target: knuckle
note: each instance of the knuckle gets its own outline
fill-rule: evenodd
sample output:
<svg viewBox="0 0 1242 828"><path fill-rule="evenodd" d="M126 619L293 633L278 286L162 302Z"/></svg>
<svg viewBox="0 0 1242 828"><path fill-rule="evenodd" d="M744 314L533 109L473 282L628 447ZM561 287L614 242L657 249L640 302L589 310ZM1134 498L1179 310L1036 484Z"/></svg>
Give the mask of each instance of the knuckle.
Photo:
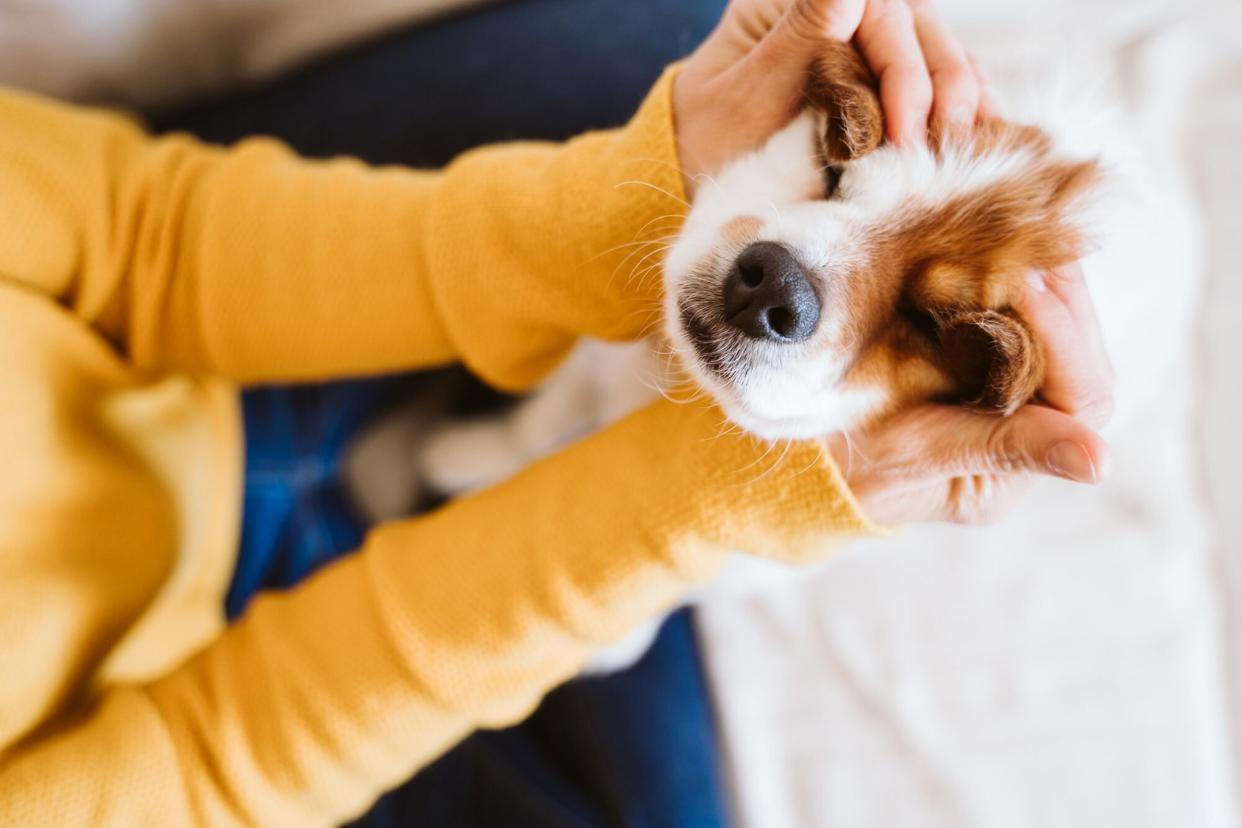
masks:
<svg viewBox="0 0 1242 828"><path fill-rule="evenodd" d="M1026 471L1029 465L1027 455L1016 431L1008 420L998 420L988 436L986 447L986 457L991 470L999 474L1016 474Z"/></svg>
<svg viewBox="0 0 1242 828"><path fill-rule="evenodd" d="M1102 391L1088 399L1081 409L1083 418L1094 427L1101 427L1111 420L1115 412L1115 398L1111 391Z"/></svg>
<svg viewBox="0 0 1242 828"><path fill-rule="evenodd" d="M793 32L803 40L819 44L827 38L845 41L850 39L856 32L866 10L868 0L837 0L833 3L826 0L798 0L789 9L787 19Z"/></svg>
<svg viewBox="0 0 1242 828"><path fill-rule="evenodd" d="M1100 428L1111 419L1115 410L1114 384L1111 378L1111 367L1106 364L1079 367L1079 375L1067 382L1065 395L1060 409L1094 428Z"/></svg>
<svg viewBox="0 0 1242 828"><path fill-rule="evenodd" d="M790 14L791 29L800 36L810 39L816 39L827 27L828 17L823 4L804 0L800 0L793 5Z"/></svg>

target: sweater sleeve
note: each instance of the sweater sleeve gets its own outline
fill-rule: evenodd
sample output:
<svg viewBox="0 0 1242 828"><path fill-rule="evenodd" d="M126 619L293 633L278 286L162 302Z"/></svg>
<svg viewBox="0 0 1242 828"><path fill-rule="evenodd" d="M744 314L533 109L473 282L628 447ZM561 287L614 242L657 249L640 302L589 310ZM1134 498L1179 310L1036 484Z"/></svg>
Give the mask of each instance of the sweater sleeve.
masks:
<svg viewBox="0 0 1242 828"><path fill-rule="evenodd" d="M359 552L330 566L293 591L260 597L245 617L183 666L150 685L112 688L74 719L0 756L0 824L9 825L326 825L339 823L366 807L379 793L415 772L475 727L504 725L522 718L548 689L576 672L595 644L616 640L632 625L673 603L689 585L711 576L730 548L778 554L796 563L820 558L837 543L872 531L817 444L795 444L782 454L723 428L718 409L660 402L534 466L505 484L453 503L436 514L377 528Z"/></svg>
<svg viewBox="0 0 1242 828"><path fill-rule="evenodd" d="M78 109L11 92L0 93L0 275L47 294L86 320L140 368L187 370L245 382L311 379L422 367L460 359L498 387L524 388L548 373L580 334L612 339L635 338L659 313L658 240L679 228L685 206L673 135L669 71L626 128L586 135L564 145L512 144L470 152L442 172L369 168L355 161L307 162L270 140L250 140L229 151L206 147L182 136L153 140L118 115Z"/></svg>

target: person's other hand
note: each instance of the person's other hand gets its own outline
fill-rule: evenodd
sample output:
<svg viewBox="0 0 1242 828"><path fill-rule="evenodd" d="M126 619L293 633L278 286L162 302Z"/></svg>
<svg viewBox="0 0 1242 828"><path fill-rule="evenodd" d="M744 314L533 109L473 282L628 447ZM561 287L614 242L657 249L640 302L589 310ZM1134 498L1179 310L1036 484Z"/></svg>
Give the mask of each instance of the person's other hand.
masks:
<svg viewBox="0 0 1242 828"><path fill-rule="evenodd" d="M701 173L714 173L727 162L758 147L797 113L802 104L808 69L825 40L854 41L879 81L888 138L900 145L923 143L930 116L947 126L968 125L994 111L986 85L975 64L947 30L931 0L732 0L715 30L687 60L673 87L673 104L680 160L690 193Z"/></svg>
<svg viewBox="0 0 1242 828"><path fill-rule="evenodd" d="M848 440L841 434L829 439L830 450L866 514L875 521L888 524L941 521L976 524L998 520L1042 473L1093 485L1106 474L1109 462L1108 446L1096 432L1111 417L1113 375L1081 269L1076 264L1032 281L1017 309L1031 325L1046 354L1047 374L1037 402L1026 405L1007 418L950 406L928 405L906 411Z"/></svg>

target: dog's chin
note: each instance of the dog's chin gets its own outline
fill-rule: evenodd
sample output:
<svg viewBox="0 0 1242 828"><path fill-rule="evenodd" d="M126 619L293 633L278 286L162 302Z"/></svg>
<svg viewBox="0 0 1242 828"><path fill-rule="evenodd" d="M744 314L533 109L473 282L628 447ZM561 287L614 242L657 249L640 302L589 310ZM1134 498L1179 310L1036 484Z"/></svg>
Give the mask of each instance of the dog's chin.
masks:
<svg viewBox="0 0 1242 828"><path fill-rule="evenodd" d="M823 438L839 432L848 431L866 425L881 408L879 393L865 392L860 395L834 395L829 399L817 401L816 410L778 415L756 412L757 406L751 405L733 393L721 394L713 390L713 396L730 421L756 437L769 441L805 440Z"/></svg>
<svg viewBox="0 0 1242 828"><path fill-rule="evenodd" d="M727 404L721 400L720 405L730 420L747 432L761 439L768 441L805 440L824 437L840 428L826 428L823 422L817 418L799 417L776 419L756 415L744 406L737 404Z"/></svg>
<svg viewBox="0 0 1242 828"><path fill-rule="evenodd" d="M825 388L818 393L792 395L789 383L762 381L764 372L782 372L790 367L738 346L718 324L703 318L681 306L676 317L669 316L665 333L684 372L718 404L731 422L756 437L770 441L812 439L854 428L886 405L888 396L882 389L854 390Z"/></svg>
<svg viewBox="0 0 1242 828"><path fill-rule="evenodd" d="M829 433L850 427L851 423L841 422L834 417L826 417L821 414L793 414L778 416L762 413L739 390L735 376L717 371L706 362L697 348L687 342L687 347L677 347L682 365L699 387L705 390L725 414L728 420L746 432L761 439L771 441L808 439L822 437Z"/></svg>
<svg viewBox="0 0 1242 828"><path fill-rule="evenodd" d="M821 438L837 432L850 430L871 421L875 415L892 406L890 395L880 388L847 390L838 389L806 398L804 410L773 410L774 406L749 397L760 392L745 380L758 366L751 365L746 370L734 362L727 373L718 371L706 361L698 347L683 329L674 340L674 348L683 369L701 389L705 390L733 424L760 439L771 441L798 440ZM773 390L775 396L766 402L776 402L784 396Z"/></svg>

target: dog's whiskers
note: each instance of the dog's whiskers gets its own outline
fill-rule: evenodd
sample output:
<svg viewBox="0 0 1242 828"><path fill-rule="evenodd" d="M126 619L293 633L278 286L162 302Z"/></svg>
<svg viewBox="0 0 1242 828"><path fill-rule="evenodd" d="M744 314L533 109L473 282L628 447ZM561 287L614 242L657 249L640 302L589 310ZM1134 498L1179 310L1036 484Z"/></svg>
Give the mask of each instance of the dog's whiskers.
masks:
<svg viewBox="0 0 1242 828"><path fill-rule="evenodd" d="M602 251L587 259L585 263L590 264L604 257L630 247L637 247L660 242L670 242L678 237L674 231L668 234L655 239L636 238L631 241L622 243ZM641 237L653 223L669 217L661 217L650 221L634 235Z"/></svg>
<svg viewBox="0 0 1242 828"><path fill-rule="evenodd" d="M662 253L671 248L676 236L667 236L661 238L643 241L626 245L634 247L615 266L609 278L608 284L611 285L613 281L621 270L634 256L642 254L644 259L653 253ZM649 248L648 252L643 254L644 249Z"/></svg>
<svg viewBox="0 0 1242 828"><path fill-rule="evenodd" d="M766 203L770 207L776 218L778 226L782 235L784 232L784 220L779 208L773 200L769 198L765 198Z"/></svg>
<svg viewBox="0 0 1242 828"><path fill-rule="evenodd" d="M750 435L745 435L755 442L763 442L766 446L765 450L757 457L737 470L738 475L757 466L766 460L776 448L778 441L761 441L757 438ZM717 439L731 432L723 431L717 435ZM726 420L726 424L731 426L733 425L730 421Z"/></svg>
<svg viewBox="0 0 1242 828"><path fill-rule="evenodd" d="M636 179L619 182L616 186L619 188L625 186L640 186L648 188L666 196L680 203L689 209L691 207L690 203L686 200L669 191L650 182Z"/></svg>
<svg viewBox="0 0 1242 828"><path fill-rule="evenodd" d="M714 186L718 192L723 193L724 190L714 177L706 173L700 173L695 175L694 179L697 184L700 180L704 180Z"/></svg>
<svg viewBox="0 0 1242 828"><path fill-rule="evenodd" d="M817 466L822 464L826 459L831 459L827 452L827 446L821 441L815 441L816 452L815 455L807 465L794 474L795 477L801 477Z"/></svg>
<svg viewBox="0 0 1242 828"><path fill-rule="evenodd" d="M763 480L781 467L789 453L795 441L786 439L778 442L784 443L781 453L772 464L759 475L749 481L747 485L752 485ZM768 456L769 452L765 452L764 457Z"/></svg>

